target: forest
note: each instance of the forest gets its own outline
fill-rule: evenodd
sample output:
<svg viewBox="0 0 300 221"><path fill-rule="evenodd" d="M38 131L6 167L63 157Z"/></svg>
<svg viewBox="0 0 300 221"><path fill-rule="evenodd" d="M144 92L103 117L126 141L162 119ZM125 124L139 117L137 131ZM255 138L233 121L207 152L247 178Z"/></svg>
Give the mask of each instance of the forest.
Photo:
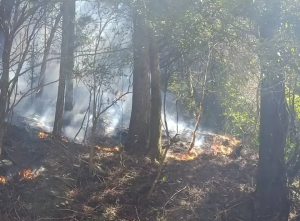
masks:
<svg viewBox="0 0 300 221"><path fill-rule="evenodd" d="M0 0L0 221L40 221L45 220L88 221L296 221L300 218L300 0Z"/></svg>

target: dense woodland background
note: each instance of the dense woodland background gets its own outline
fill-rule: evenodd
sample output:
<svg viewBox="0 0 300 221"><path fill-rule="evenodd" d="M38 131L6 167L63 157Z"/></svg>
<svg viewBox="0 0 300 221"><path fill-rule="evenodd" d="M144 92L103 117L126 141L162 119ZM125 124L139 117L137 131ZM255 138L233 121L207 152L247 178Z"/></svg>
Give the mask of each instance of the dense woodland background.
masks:
<svg viewBox="0 0 300 221"><path fill-rule="evenodd" d="M25 117L34 112L44 126L48 125L54 142L67 138L89 148L89 175L93 175L94 168L95 146L103 128L113 131L129 127L123 142L125 152L142 158L149 157L157 175L149 178L147 182L154 182L147 190L146 202L155 190L164 171L164 162L177 137L185 130L192 132L186 152L192 154L194 147L204 142L198 133L227 134L241 141L241 148L246 147L259 156L255 163L255 188L247 193L251 200L251 207L247 203L248 215L244 219L217 217L224 220L288 220L292 213L297 221L297 203L299 195L300 145L299 131L300 103L300 1L293 0L109 0L0 0L0 7L0 151L6 149L5 132L11 119L16 115ZM183 213L180 220L211 220L193 218ZM155 220L151 218L137 216L139 220ZM175 220L163 215L160 220ZM76 218L65 220L93 220ZM124 220L120 217L114 220Z"/></svg>

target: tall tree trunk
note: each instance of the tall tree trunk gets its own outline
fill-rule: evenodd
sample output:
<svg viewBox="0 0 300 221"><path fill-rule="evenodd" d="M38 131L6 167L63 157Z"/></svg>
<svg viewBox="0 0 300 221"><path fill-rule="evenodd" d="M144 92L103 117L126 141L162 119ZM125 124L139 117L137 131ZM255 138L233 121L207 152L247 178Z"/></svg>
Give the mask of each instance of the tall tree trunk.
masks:
<svg viewBox="0 0 300 221"><path fill-rule="evenodd" d="M288 115L286 107L284 77L280 63L278 61L277 49L274 46L276 45L269 42L274 36L279 27L280 21L280 2L266 0L266 13L261 17L260 26L260 33L261 37L264 41L261 46L264 53L260 54L261 70L262 77L261 84L261 98L260 121L260 142L256 194L256 208L259 216L258 220L265 221L277 220L280 221L287 221L289 214L289 204L284 154L288 125Z"/></svg>
<svg viewBox="0 0 300 221"><path fill-rule="evenodd" d="M38 84L39 88L36 96L37 98L41 98L43 94L45 81L45 74L47 65L47 61L50 53L50 49L55 35L56 30L57 32L58 25L61 19L62 15L61 11L57 16L55 20L54 24L50 32L50 34L48 40L47 40L43 56L43 59L41 67L41 72L40 72Z"/></svg>
<svg viewBox="0 0 300 221"><path fill-rule="evenodd" d="M125 143L125 147L127 150L131 150L139 152L144 152L147 147L147 142L149 135L149 116L150 94L149 64L149 48L148 33L148 29L145 16L140 13L135 13L134 18L134 27L133 40L134 56L133 85L132 109L129 130L127 139Z"/></svg>
<svg viewBox="0 0 300 221"><path fill-rule="evenodd" d="M97 124L98 119L97 121L96 104L96 93L94 89L93 97L94 97L93 105L93 109L92 126L92 132L90 140L90 147L89 164L89 175L91 176L93 175L94 163L94 156L95 140Z"/></svg>
<svg viewBox="0 0 300 221"><path fill-rule="evenodd" d="M151 102L150 125L150 133L148 149L148 154L153 162L156 158L158 160L160 156L161 152L161 132L162 134L161 127L161 105L162 101L161 100L160 71L160 67L158 49L154 33L150 33L150 47L149 51L150 57L150 61L151 83Z"/></svg>
<svg viewBox="0 0 300 221"><path fill-rule="evenodd" d="M69 1L68 12L68 30L66 30L68 33L68 44L67 65L66 82L65 103L65 111L72 111L73 109L73 78L72 80L74 65L74 55L75 35L75 14L76 2L75 0L71 0Z"/></svg>
<svg viewBox="0 0 300 221"><path fill-rule="evenodd" d="M61 54L60 71L59 76L59 80L58 91L56 106L55 118L53 130L53 137L57 139L60 139L61 135L62 125L62 123L64 108L66 79L68 71L70 58L68 58L69 54L69 26L70 20L68 14L69 14L69 10L70 4L73 0L68 0L64 1L63 1L61 10L62 10L63 17L62 32Z"/></svg>
<svg viewBox="0 0 300 221"><path fill-rule="evenodd" d="M8 100L9 80L10 60L10 56L12 45L12 39L10 33L9 27L11 18L11 13L15 3L15 1L11 0L2 0L0 3L0 24L2 35L4 39L4 47L2 55L2 73L0 81L0 91L1 89L0 96L0 155L1 157L2 148L2 144L4 133L5 127L6 109Z"/></svg>

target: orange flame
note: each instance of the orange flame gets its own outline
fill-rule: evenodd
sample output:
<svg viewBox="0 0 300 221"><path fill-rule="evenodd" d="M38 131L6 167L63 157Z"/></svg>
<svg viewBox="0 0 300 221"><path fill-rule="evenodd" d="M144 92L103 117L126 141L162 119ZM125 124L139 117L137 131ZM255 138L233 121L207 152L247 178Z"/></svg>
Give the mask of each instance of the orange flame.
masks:
<svg viewBox="0 0 300 221"><path fill-rule="evenodd" d="M235 138L236 137L231 137L228 135L220 135L216 137L214 142L212 146L214 156L220 153L226 155L231 155L233 152L233 147L239 144L240 142L241 141Z"/></svg>
<svg viewBox="0 0 300 221"><path fill-rule="evenodd" d="M95 147L100 150L102 150L108 152L119 152L120 150L121 149L117 146L113 147L103 147L99 145L96 145Z"/></svg>
<svg viewBox="0 0 300 221"><path fill-rule="evenodd" d="M21 177L20 180L21 181L25 179L32 179L34 178L34 174L33 174L32 170L28 169L26 169L20 172L18 172L19 176Z"/></svg>
<svg viewBox="0 0 300 221"><path fill-rule="evenodd" d="M168 154L168 157L173 158L177 160L184 161L188 161L193 160L198 157L201 153L202 151L199 149L194 148L194 149L191 150L191 152L189 152L178 154Z"/></svg>
<svg viewBox="0 0 300 221"><path fill-rule="evenodd" d="M213 144L212 148L213 150L213 155L217 155L219 153L226 155L231 155L233 151L234 150L230 147L227 147L221 144Z"/></svg>
<svg viewBox="0 0 300 221"><path fill-rule="evenodd" d="M239 141L238 139L234 137L230 137L229 135L219 135L218 137L224 140L229 142L230 144L234 146L240 143L240 139Z"/></svg>
<svg viewBox="0 0 300 221"><path fill-rule="evenodd" d="M1 183L5 184L7 181L5 177L4 176L0 176L0 183Z"/></svg>
<svg viewBox="0 0 300 221"><path fill-rule="evenodd" d="M43 132L39 132L38 135L39 139L40 137L41 139L50 137L50 134Z"/></svg>
<svg viewBox="0 0 300 221"><path fill-rule="evenodd" d="M67 142L69 142L68 139L64 138L62 138L62 141Z"/></svg>

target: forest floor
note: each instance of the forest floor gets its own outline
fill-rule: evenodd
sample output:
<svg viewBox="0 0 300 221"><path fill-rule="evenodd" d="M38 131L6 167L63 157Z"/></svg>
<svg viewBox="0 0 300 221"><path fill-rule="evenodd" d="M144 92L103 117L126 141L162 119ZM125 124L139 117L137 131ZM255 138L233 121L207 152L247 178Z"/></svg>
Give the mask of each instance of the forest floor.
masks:
<svg viewBox="0 0 300 221"><path fill-rule="evenodd" d="M192 159L179 159L175 157L168 157L163 168L162 174L150 198L146 199L147 194L157 173L158 165L154 165L145 158L129 155L116 146L108 139L96 149L96 167L93 178L89 176L87 163L89 150L87 147L67 141L54 141L48 138L40 138L38 130L29 132L22 128L15 126L9 126L5 138L3 154L2 158L11 161L12 165L0 165L1 178L4 183L0 184L0 221L20 220L24 221L55 220L74 220L85 221L89 220L102 221L188 221L196 220L200 221L219 220L248 220L242 217L243 209L251 205L251 194L254 190L254 181L257 159L257 153L250 148L244 147L241 156L235 157L229 157L225 155L215 155L203 152ZM172 146L172 152L186 151L188 147L186 143L179 141Z"/></svg>

